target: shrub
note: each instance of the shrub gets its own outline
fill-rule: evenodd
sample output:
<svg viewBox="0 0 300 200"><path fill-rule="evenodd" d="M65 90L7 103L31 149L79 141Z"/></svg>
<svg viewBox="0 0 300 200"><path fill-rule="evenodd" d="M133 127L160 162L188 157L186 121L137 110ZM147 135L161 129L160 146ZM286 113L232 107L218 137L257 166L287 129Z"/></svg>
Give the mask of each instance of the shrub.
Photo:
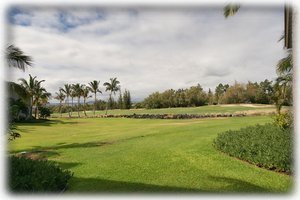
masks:
<svg viewBox="0 0 300 200"><path fill-rule="evenodd" d="M46 119L47 117L51 117L49 116L53 113L52 112L49 108L45 107L39 107L40 114L39 112L39 114L41 118Z"/></svg>
<svg viewBox="0 0 300 200"><path fill-rule="evenodd" d="M11 191L16 192L57 192L62 191L66 188L68 180L70 179L72 175L70 171L66 170L63 170L54 163L46 160L33 160L23 157L10 156L9 159L9 186Z"/></svg>
<svg viewBox="0 0 300 200"><path fill-rule="evenodd" d="M230 130L224 133L218 135L218 136L214 141L214 145L217 149L230 155L241 159L249 162L258 166L277 171L291 173L292 171L291 167L292 163L292 129L282 129L278 127L271 124L267 124L265 125L261 125L251 126L234 131L235 130Z"/></svg>
<svg viewBox="0 0 300 200"><path fill-rule="evenodd" d="M283 113L275 115L274 120L274 125L284 129L289 128L291 128L293 125L293 116L291 112L285 112L287 113Z"/></svg>

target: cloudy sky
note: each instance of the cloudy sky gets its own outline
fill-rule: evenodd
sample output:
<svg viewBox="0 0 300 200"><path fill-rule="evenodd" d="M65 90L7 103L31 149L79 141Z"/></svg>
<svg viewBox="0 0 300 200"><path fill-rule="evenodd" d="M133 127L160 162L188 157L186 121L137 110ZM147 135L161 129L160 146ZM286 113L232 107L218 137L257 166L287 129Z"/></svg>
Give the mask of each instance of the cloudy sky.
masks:
<svg viewBox="0 0 300 200"><path fill-rule="evenodd" d="M218 7L205 6L168 8L149 7L145 8L133 7L25 7L13 7L8 10L8 44L12 43L34 58L34 66L23 72L15 69L11 71L8 79L15 80L21 77L26 78L31 74L47 81L43 84L49 92L54 93L65 83L87 83L93 80L100 80L101 84L116 76L121 83L122 90L129 89L134 100L141 100L152 92L170 89L186 88L200 83L205 90L214 89L217 84L224 83L255 81L261 81L267 78L272 80L276 77L275 68L277 61L284 56L283 42L277 42L283 33L283 7L252 7L242 6L236 16L225 19L223 15L223 4ZM107 98L103 94L100 98Z"/></svg>

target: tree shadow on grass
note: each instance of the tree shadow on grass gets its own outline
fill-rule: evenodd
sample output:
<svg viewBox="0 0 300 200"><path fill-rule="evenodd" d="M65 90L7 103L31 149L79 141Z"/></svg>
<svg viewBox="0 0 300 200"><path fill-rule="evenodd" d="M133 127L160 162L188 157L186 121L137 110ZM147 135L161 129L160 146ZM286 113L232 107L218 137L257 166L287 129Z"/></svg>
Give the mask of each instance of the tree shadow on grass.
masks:
<svg viewBox="0 0 300 200"><path fill-rule="evenodd" d="M55 120L51 119L52 120L46 119L37 119L39 120L35 120L23 121L15 124L18 124L16 125L29 126L33 126L31 125L40 126L50 126L58 124L78 124L78 122L70 121Z"/></svg>
<svg viewBox="0 0 300 200"><path fill-rule="evenodd" d="M27 151L31 152L40 151L57 150L63 149L78 148L85 148L100 147L113 144L113 142L96 141L96 142L78 143L73 143L69 144L63 143L58 143L57 145L47 146L33 146L32 148L15 151L10 152L12 153L17 153L21 151Z"/></svg>
<svg viewBox="0 0 300 200"><path fill-rule="evenodd" d="M70 190L67 191L67 193L80 193L84 194L91 193L89 194L104 193L110 194L117 193L137 193L135 194L142 193L191 193L208 192L203 190L198 189L186 188L170 186L165 186L149 184L120 181L109 180L92 178L86 178L72 177L70 181Z"/></svg>
<svg viewBox="0 0 300 200"><path fill-rule="evenodd" d="M227 186L222 188L222 190L229 191L225 193L249 193L253 194L258 193L260 194L265 193L276 193L271 191L270 190L245 181L233 178L225 177L210 176L207 178L211 180L209 181L214 181L220 183L225 183L223 184Z"/></svg>
<svg viewBox="0 0 300 200"><path fill-rule="evenodd" d="M214 180L219 183L220 182L224 182L225 187L219 188L221 189L216 188L212 185L212 190L206 190L199 188L188 188L172 186L157 185L151 184L140 183L121 181L110 180L91 178L85 178L73 177L70 181L70 187L67 193L81 193L85 194L88 193L92 194L99 193L105 193L109 194L118 193L132 193L141 194L145 193L170 194L174 193L193 194L243 194L270 194L271 191L261 187L255 185L248 182L232 178L220 177L208 177L208 181Z"/></svg>

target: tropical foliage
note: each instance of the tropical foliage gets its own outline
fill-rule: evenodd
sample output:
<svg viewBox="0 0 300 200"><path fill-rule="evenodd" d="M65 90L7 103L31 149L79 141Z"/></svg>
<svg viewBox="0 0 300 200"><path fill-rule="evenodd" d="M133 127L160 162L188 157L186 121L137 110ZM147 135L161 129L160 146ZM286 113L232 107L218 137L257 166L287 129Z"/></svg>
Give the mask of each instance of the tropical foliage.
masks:
<svg viewBox="0 0 300 200"><path fill-rule="evenodd" d="M22 157L11 156L9 159L9 189L14 192L56 192L60 192L64 191L67 187L67 181L71 178L73 174L69 170L65 170L61 169L58 165L52 162L45 160L33 160L28 158Z"/></svg>
<svg viewBox="0 0 300 200"><path fill-rule="evenodd" d="M237 130L230 130L224 133L219 134L217 138L214 141L214 145L217 149L230 155L249 162L254 164L265 168L283 172L291 173L293 171L292 166L292 146L293 142L292 133L292 128L283 129L279 127L272 124L268 124L262 125L251 126Z"/></svg>
<svg viewBox="0 0 300 200"><path fill-rule="evenodd" d="M110 109L113 101L114 101L112 95L113 94L115 95L116 92L120 90L120 85L119 87L120 82L116 79L118 78L110 78L110 82L106 82L102 85L106 87L106 91L110 91L108 103L109 106L110 104ZM106 115L107 113L108 105L106 108Z"/></svg>

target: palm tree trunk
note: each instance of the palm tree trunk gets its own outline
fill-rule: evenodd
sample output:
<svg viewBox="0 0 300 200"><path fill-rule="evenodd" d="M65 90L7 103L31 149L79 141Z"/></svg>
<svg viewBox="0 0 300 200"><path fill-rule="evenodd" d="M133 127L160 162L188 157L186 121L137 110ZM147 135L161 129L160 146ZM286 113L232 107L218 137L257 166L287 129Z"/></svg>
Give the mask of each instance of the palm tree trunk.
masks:
<svg viewBox="0 0 300 200"><path fill-rule="evenodd" d="M33 103L33 97L31 97L29 104L29 108L28 115L26 119L32 119L32 115Z"/></svg>
<svg viewBox="0 0 300 200"><path fill-rule="evenodd" d="M71 106L72 104L71 114L72 116L73 110L73 96L71 98L72 102Z"/></svg>
<svg viewBox="0 0 300 200"><path fill-rule="evenodd" d="M80 95L78 98L78 108L77 109L78 113L78 117L80 117L79 111L80 99Z"/></svg>
<svg viewBox="0 0 300 200"><path fill-rule="evenodd" d="M69 96L67 96L67 100L68 104L67 102L68 114L69 118L71 118L70 112L69 101Z"/></svg>
<svg viewBox="0 0 300 200"><path fill-rule="evenodd" d="M35 108L35 119L38 119L38 103L36 103Z"/></svg>
<svg viewBox="0 0 300 200"><path fill-rule="evenodd" d="M108 104L111 99L112 91L109 96L110 96L109 100L107 102L106 107L106 111L105 115L107 115L108 108Z"/></svg>
<svg viewBox="0 0 300 200"><path fill-rule="evenodd" d="M86 106L85 101L86 103L86 98L84 97L83 109L84 111L85 117L87 117L86 110Z"/></svg>
<svg viewBox="0 0 300 200"><path fill-rule="evenodd" d="M94 111L93 109L94 117L95 117L96 103L96 91L95 93L94 106Z"/></svg>
<svg viewBox="0 0 300 200"><path fill-rule="evenodd" d="M62 119L62 101L60 101L60 116Z"/></svg>

